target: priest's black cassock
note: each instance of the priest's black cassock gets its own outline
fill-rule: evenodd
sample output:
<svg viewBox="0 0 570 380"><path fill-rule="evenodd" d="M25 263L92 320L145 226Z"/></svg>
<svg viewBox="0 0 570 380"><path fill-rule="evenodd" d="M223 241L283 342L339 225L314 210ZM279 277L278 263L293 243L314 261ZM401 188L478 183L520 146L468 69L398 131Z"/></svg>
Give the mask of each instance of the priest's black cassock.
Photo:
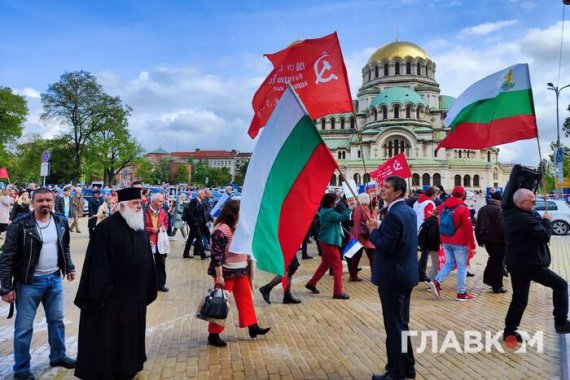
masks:
<svg viewBox="0 0 570 380"><path fill-rule="evenodd" d="M74 302L81 310L79 330L77 363L75 376L85 379L107 379L125 376L133 376L142 369L146 358L145 345L146 311L147 306L156 299L157 293L156 289L155 268L147 234L144 230L134 231L118 211L114 214L99 224L94 232L94 236L89 242L78 291Z"/></svg>

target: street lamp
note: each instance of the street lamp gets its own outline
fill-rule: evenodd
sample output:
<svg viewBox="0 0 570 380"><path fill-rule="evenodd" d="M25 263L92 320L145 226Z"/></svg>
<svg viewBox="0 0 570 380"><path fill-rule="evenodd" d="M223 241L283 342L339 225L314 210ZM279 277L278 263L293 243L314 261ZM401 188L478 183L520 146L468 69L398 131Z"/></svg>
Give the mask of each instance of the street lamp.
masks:
<svg viewBox="0 0 570 380"><path fill-rule="evenodd" d="M555 155L556 171L557 175L555 179L556 194L559 195L559 186L558 175L562 174L562 178L564 173L559 173L558 172L558 165L559 159L563 161L563 157L559 157L560 147L560 136L559 103L559 95L562 90L566 88L570 87L570 84L566 85L562 87L554 86L552 82L547 83L548 89L554 91L556 96L556 110L557 132L557 136L556 151Z"/></svg>

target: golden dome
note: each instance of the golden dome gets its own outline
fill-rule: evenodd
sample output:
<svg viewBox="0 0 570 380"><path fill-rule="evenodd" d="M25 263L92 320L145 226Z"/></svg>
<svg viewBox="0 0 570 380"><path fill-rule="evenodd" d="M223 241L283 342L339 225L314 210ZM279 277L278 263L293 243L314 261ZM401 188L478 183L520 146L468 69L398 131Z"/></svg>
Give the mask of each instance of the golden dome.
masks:
<svg viewBox="0 0 570 380"><path fill-rule="evenodd" d="M384 59L393 59L397 57L401 58L410 57L416 58L429 59L427 53L421 48L415 44L409 42L403 41L396 41L381 47L373 53L369 60L369 63L376 62L380 61Z"/></svg>

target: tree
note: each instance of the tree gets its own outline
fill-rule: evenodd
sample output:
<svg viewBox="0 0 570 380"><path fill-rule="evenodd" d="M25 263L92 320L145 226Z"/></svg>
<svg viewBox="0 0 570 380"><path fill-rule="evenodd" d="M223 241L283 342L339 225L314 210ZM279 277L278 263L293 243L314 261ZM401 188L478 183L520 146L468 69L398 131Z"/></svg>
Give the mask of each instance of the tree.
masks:
<svg viewBox="0 0 570 380"><path fill-rule="evenodd" d="M136 170L136 176L138 180L144 183L150 184L154 184L154 164L148 160L143 158L135 162Z"/></svg>
<svg viewBox="0 0 570 380"><path fill-rule="evenodd" d="M238 172L236 174L234 181L236 183L239 185L243 185L248 166L250 161L248 160L242 164L239 168Z"/></svg>
<svg viewBox="0 0 570 380"><path fill-rule="evenodd" d="M128 117L131 111L130 107L121 105L121 101L118 97L114 98L109 97L104 103L111 105L101 122L101 128L96 131L88 142L89 155L90 161L93 161L103 174L103 178L105 185L112 183L116 175L123 169L131 164L144 152L139 143L131 137L128 127Z"/></svg>
<svg viewBox="0 0 570 380"><path fill-rule="evenodd" d="M32 135L28 141L18 144L15 149L14 156L15 158L12 172L12 176L23 182L37 182L41 183L42 179L40 172L41 156L42 152L47 150L51 152L50 170L50 174L46 179L46 183L68 183L71 179L75 170L73 162L69 160L71 153L71 147L66 141L59 139L44 139L37 135Z"/></svg>
<svg viewBox="0 0 570 380"><path fill-rule="evenodd" d="M171 178L170 179L169 164L167 160L161 159L162 160L158 161L154 167L154 183L161 184L164 182L170 182Z"/></svg>
<svg viewBox="0 0 570 380"><path fill-rule="evenodd" d="M23 128L23 124L26 120L28 112L27 104L24 97L14 94L10 88L4 87L0 87L0 167L6 165L8 161L8 155L6 151L6 147L7 145L15 142L22 134Z"/></svg>
<svg viewBox="0 0 570 380"><path fill-rule="evenodd" d="M62 137L70 141L72 149L72 161L74 165L73 183L77 183L81 169L82 159L86 149L86 145L95 134L104 127L106 121L111 113L118 111L116 107L122 108L121 101L105 94L93 75L84 71L64 73L60 78L59 82L50 85L45 93L41 94L41 99L44 112L41 117L44 120L50 120L61 123L64 127Z"/></svg>
<svg viewBox="0 0 570 380"><path fill-rule="evenodd" d="M188 183L189 176L189 172L185 165L181 164L179 164L177 170L175 174L173 183L179 184L180 183Z"/></svg>

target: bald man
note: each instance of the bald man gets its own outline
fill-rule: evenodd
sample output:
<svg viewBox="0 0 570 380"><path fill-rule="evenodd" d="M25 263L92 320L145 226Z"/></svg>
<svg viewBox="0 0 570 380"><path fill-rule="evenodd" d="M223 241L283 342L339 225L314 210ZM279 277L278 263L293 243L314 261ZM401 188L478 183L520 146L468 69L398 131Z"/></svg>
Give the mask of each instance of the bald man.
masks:
<svg viewBox="0 0 570 380"><path fill-rule="evenodd" d="M522 343L522 337L517 331L527 304L531 280L553 289L554 319L556 333L563 334L570 333L570 323L567 318L568 310L568 287L566 281L548 268L551 262L551 258L548 244L552 233L551 221L552 217L546 211L543 218L533 209L537 198L529 189L518 189L513 196L514 208L503 210L505 238L506 264L510 274L513 291L511 303L505 321L504 339L510 336L515 336L518 341Z"/></svg>

